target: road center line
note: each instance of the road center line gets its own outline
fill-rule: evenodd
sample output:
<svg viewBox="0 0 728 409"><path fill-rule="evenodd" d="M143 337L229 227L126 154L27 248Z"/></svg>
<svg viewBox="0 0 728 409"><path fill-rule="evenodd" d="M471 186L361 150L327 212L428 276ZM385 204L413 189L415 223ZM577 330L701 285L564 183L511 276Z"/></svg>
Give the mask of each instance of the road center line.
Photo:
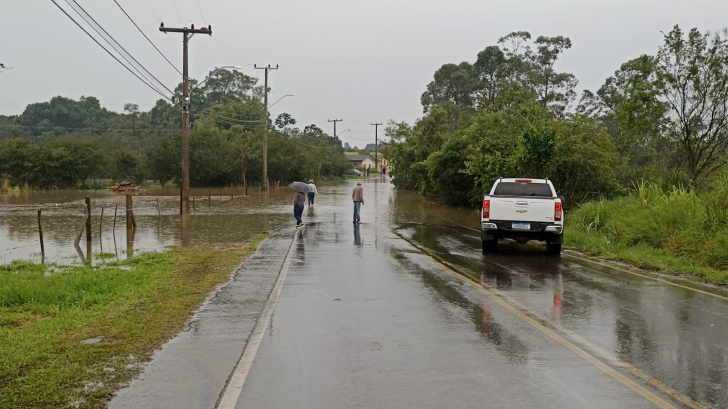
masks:
<svg viewBox="0 0 728 409"><path fill-rule="evenodd" d="M626 273L645 278L686 289L728 301L728 296L724 296L695 288L677 283L657 277L655 277L622 268L585 257L581 257L574 254L564 253L561 255L580 260L598 265ZM451 221L440 216L437 216L452 223L456 226L480 233L480 230L470 227L458 224Z"/></svg>
<svg viewBox="0 0 728 409"><path fill-rule="evenodd" d="M234 409L236 405L245 382L258 350L271 319L284 282L292 260L293 254L292 250L297 243L299 234L302 230L298 229L291 244L277 280L245 347L245 349L221 395L216 406L217 409Z"/></svg>
<svg viewBox="0 0 728 409"><path fill-rule="evenodd" d="M612 368L603 362L522 312L500 297L483 287L472 279L467 277L471 275L456 268L449 263L434 255L398 233L393 232L398 236L421 252L421 253L430 257L445 267L447 271L460 280L480 292L487 297L543 333L547 335L601 370L653 403L658 407L663 409L676 408L664 400L626 376Z"/></svg>

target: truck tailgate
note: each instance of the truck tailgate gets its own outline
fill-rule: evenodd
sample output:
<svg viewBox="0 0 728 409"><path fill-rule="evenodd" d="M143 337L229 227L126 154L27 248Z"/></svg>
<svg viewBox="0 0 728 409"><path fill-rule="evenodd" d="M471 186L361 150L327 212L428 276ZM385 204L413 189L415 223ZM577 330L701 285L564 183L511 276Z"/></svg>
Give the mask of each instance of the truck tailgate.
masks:
<svg viewBox="0 0 728 409"><path fill-rule="evenodd" d="M491 197L491 201L490 220L526 221L539 222L554 222L554 211L555 201L552 199L536 198L521 198L515 197L511 198L501 197Z"/></svg>

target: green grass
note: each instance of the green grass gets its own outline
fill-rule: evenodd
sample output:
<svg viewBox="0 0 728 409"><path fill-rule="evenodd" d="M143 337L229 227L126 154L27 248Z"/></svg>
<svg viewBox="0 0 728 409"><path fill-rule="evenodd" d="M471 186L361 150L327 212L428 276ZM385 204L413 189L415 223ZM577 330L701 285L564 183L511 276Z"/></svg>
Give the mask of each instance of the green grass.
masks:
<svg viewBox="0 0 728 409"><path fill-rule="evenodd" d="M134 376L143 362L168 339L180 332L191 314L216 286L228 280L230 272L251 252L265 236L259 235L244 246L232 249L196 248L174 248L165 253L148 253L126 260L91 268L82 267L50 268L55 273L45 274L48 267L26 262L15 262L0 267L0 408L103 408L115 390ZM101 343L82 345L80 341L102 336Z"/></svg>
<svg viewBox="0 0 728 409"><path fill-rule="evenodd" d="M639 266L670 273L689 273L718 284L728 284L728 192L728 173L713 183L712 187L700 193L676 187L669 191L664 191L655 185L643 182L635 185L634 194L622 198L586 203L568 215L565 245L591 254L629 262Z"/></svg>

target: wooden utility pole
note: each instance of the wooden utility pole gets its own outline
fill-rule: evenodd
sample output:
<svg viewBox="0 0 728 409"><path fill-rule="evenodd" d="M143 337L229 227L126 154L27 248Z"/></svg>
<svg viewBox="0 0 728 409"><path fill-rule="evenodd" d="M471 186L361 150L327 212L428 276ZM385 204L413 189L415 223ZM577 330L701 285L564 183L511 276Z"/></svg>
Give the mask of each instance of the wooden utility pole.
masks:
<svg viewBox="0 0 728 409"><path fill-rule="evenodd" d="M183 125L182 144L182 175L181 198L181 215L185 217L190 215L189 194L189 94L188 55L188 47L189 39L195 34L203 34L212 35L212 31L211 26L195 29L193 24L190 29L186 27L180 28L165 28L163 22L158 30L165 33L183 33L183 98L182 102L183 112L182 127Z"/></svg>
<svg viewBox="0 0 728 409"><path fill-rule="evenodd" d="M265 84L264 105L265 109L264 120L264 128L263 151L263 176L262 189L266 191L268 190L268 159L267 161L268 140L268 74L270 70L274 70L278 69L278 65L272 68L270 64L266 67L257 67L257 65L253 65L255 69L261 69L265 70Z"/></svg>
<svg viewBox="0 0 728 409"><path fill-rule="evenodd" d="M336 123L344 120L342 119L334 119L332 120L326 120L329 122L333 122L334 126L334 138L338 137L337 136L336 129Z"/></svg>
<svg viewBox="0 0 728 409"><path fill-rule="evenodd" d="M375 171L378 171L379 167L378 166L378 126L384 124L380 123L372 123L374 124L370 124L375 126Z"/></svg>

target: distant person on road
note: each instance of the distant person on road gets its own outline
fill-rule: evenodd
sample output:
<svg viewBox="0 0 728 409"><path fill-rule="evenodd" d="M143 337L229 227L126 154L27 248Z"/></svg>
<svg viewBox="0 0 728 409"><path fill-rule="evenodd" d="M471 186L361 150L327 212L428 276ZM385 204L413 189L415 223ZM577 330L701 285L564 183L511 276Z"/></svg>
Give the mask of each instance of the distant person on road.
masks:
<svg viewBox="0 0 728 409"><path fill-rule="evenodd" d="M298 227L302 225L302 221L301 217L304 209L305 197L304 192L298 190L294 197L294 216L297 222L296 226Z"/></svg>
<svg viewBox="0 0 728 409"><path fill-rule="evenodd" d="M387 168L386 164L385 166L382 166L382 174L385 175L386 175Z"/></svg>
<svg viewBox="0 0 728 409"><path fill-rule="evenodd" d="M368 177L370 174L371 165L368 165L366 169L366 176Z"/></svg>
<svg viewBox="0 0 728 409"><path fill-rule="evenodd" d="M360 217L360 211L361 207L364 203L363 192L363 188L361 182L357 182L357 186L353 190L352 196L354 205L354 210L353 223L357 224L361 224Z"/></svg>
<svg viewBox="0 0 728 409"><path fill-rule="evenodd" d="M315 196L317 193L317 189L315 185L313 180L309 180L309 181L308 185L310 189L308 193L308 205L309 207L313 205L314 205L314 200Z"/></svg>

